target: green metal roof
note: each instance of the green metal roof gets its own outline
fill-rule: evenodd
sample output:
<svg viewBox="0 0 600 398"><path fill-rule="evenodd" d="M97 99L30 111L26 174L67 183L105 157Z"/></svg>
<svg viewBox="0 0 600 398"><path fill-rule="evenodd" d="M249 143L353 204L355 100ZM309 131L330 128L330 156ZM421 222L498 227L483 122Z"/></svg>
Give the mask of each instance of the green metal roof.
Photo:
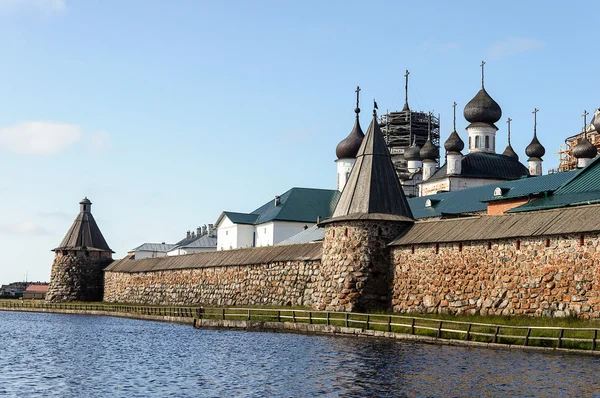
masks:
<svg viewBox="0 0 600 398"><path fill-rule="evenodd" d="M254 214L242 213L226 211L222 213L227 216L233 223L238 224L254 224L258 217L258 214Z"/></svg>
<svg viewBox="0 0 600 398"><path fill-rule="evenodd" d="M306 188L293 188L279 196L279 205L275 205L275 198L250 213L223 212L217 223L218 225L223 216L227 216L233 223L255 225L261 224L272 221L282 221L299 222L316 223L319 216L323 220L331 216L339 199L340 193L336 190L330 190Z"/></svg>
<svg viewBox="0 0 600 398"><path fill-rule="evenodd" d="M521 197L555 191L580 171L571 171L541 176L525 178L497 183L455 191L448 192L408 199L414 218L438 217L447 214L473 213L487 210L487 202L497 200ZM494 196L494 191L499 186L505 193L501 196ZM432 207L424 207L428 198L432 201Z"/></svg>
<svg viewBox="0 0 600 398"><path fill-rule="evenodd" d="M570 206L575 206L585 204L595 203L600 201L600 157L596 157L596 159L583 169L575 172L571 178L563 183L551 196L527 203L518 207L511 209L509 212L513 213Z"/></svg>

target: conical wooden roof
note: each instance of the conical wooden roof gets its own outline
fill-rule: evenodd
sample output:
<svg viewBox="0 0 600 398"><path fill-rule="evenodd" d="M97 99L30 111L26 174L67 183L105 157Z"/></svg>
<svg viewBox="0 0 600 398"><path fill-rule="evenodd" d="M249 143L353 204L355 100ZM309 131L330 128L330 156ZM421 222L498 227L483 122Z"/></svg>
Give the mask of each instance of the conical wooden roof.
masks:
<svg viewBox="0 0 600 398"><path fill-rule="evenodd" d="M91 202L86 198L79 203L87 206L81 206L81 210L75 219L72 225L59 246L52 251L63 250L89 250L108 251L112 252L105 240L95 220L90 211Z"/></svg>
<svg viewBox="0 0 600 398"><path fill-rule="evenodd" d="M407 201L392 163L390 155L375 115L372 120L356 157L356 162L338 202L332 218L324 222L343 220L361 220L368 219L406 221L413 221L413 217Z"/></svg>

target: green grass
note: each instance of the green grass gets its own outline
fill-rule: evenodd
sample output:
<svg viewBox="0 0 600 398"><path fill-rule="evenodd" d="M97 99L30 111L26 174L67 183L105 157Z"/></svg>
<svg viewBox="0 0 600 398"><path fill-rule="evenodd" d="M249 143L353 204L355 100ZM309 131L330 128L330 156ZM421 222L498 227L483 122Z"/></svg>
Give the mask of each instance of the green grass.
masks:
<svg viewBox="0 0 600 398"><path fill-rule="evenodd" d="M560 330L551 328L563 328L561 348L591 349L592 341L572 341L568 339L593 339L594 330L571 330L575 328L587 328L600 329L600 320L585 320L573 318L559 318L512 316L489 316L434 314L401 314L379 311L367 314L311 311L308 307L249 306L242 308L206 307L202 316L207 319L222 319L225 310L225 318L231 320L275 321L319 324L366 329L374 330L459 340L466 340L469 330L469 340L488 343L493 342L504 344L523 345L529 332L528 345L543 347L557 347ZM164 316L176 316L193 317L198 315L195 310L199 306L170 306L99 302L91 303L76 302L72 303L48 304L41 300L19 300L1 299L0 308L11 305L16 306L80 310L102 310L114 312ZM440 320L444 329L452 329L452 331L438 331ZM499 335L494 337L498 325L500 329ZM600 338L600 332L595 336Z"/></svg>

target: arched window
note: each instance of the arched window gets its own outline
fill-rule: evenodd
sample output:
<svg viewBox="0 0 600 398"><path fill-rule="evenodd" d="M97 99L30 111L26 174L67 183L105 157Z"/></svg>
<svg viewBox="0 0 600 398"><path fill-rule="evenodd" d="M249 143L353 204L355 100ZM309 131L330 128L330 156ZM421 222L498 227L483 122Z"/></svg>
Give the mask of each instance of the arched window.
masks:
<svg viewBox="0 0 600 398"><path fill-rule="evenodd" d="M475 138L475 148L480 148L480 138L481 137L477 136Z"/></svg>
<svg viewBox="0 0 600 398"><path fill-rule="evenodd" d="M485 148L488 149L489 149L489 136L486 135L485 138Z"/></svg>

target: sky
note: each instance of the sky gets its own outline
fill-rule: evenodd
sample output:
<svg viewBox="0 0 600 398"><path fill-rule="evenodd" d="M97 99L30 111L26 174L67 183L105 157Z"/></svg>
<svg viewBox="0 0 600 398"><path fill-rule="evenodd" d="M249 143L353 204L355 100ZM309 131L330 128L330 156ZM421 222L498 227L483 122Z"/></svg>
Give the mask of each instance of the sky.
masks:
<svg viewBox="0 0 600 398"><path fill-rule="evenodd" d="M598 14L598 2L577 2L554 7L543 1L431 1L427 2L369 1L284 1L0 0L0 239L0 284L21 280L49 281L53 253L78 213L80 200L86 195L93 202L92 213L117 259L144 242L174 243L198 226L215 222L223 210L249 212L292 187L336 189L335 146L353 129L356 85L361 87L361 124L366 132L375 98L381 111L401 109L404 101L404 70L410 70L409 103L412 109L440 113L442 141L452 132L452 102L457 101L457 128L464 141L467 137L462 109L481 87L480 62L486 60L485 88L504 110L496 140L500 152L506 145L506 118L511 117L512 144L522 160L533 133L533 108L539 108L537 133L546 150L544 170L557 167L559 145L582 129L584 109L591 113L600 106L597 91L599 56L594 43L598 29L591 16Z"/></svg>

